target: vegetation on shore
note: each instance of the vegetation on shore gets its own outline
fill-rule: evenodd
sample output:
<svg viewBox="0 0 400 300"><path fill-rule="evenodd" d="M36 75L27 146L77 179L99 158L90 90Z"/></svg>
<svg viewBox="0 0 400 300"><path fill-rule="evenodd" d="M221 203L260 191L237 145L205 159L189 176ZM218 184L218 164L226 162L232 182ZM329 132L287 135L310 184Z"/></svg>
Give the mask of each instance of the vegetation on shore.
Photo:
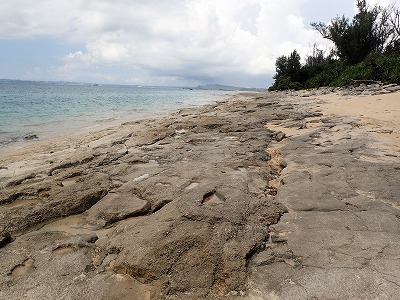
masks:
<svg viewBox="0 0 400 300"><path fill-rule="evenodd" d="M357 0L358 12L351 21L344 16L335 18L327 25L321 22L311 24L323 37L333 42L334 47L328 55L314 45L311 54L305 58L305 63L301 65L301 57L295 49L289 56L279 56L276 61L276 72L274 76L275 82L268 90L278 90L312 88L324 86L344 86L359 81L379 81L387 83L400 83L400 10L393 4L386 7L377 6L369 7L365 0Z"/></svg>

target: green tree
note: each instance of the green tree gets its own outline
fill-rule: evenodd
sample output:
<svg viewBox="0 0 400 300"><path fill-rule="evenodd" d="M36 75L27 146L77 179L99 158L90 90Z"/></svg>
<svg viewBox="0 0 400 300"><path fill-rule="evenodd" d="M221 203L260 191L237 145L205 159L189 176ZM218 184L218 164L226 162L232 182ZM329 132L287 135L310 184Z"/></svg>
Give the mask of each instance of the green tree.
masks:
<svg viewBox="0 0 400 300"><path fill-rule="evenodd" d="M288 56L282 56L278 57L275 63L276 73L273 78L275 79L275 83L271 88L272 90L295 89L300 89L301 85L299 82L301 78L301 67L300 56L296 49Z"/></svg>
<svg viewBox="0 0 400 300"><path fill-rule="evenodd" d="M311 24L323 37L332 41L336 47L337 54L341 59L346 61L352 65L361 61L370 53L374 51L382 51L386 43L388 38L387 34L382 34L381 30L387 28L387 25L381 23L378 18L381 14L383 9L377 5L370 9L367 5L366 0L358 0L357 3L358 13L356 14L351 22L345 16L337 17L331 21L331 25L327 25L321 22Z"/></svg>
<svg viewBox="0 0 400 300"><path fill-rule="evenodd" d="M294 80L298 79L300 70L301 70L300 56L297 51L298 50L294 50L289 56L282 56L278 57L275 64L276 68L276 74L274 78L281 76L287 76L293 79Z"/></svg>
<svg viewBox="0 0 400 300"><path fill-rule="evenodd" d="M295 49L289 56L280 56L275 63L276 68L275 81L270 90L310 88L329 85L334 86L340 86L350 84L356 80L373 80L400 84L400 10L393 4L387 7L376 6L368 7L366 0L357 0L357 7L358 11L351 21L344 16L332 19L331 24L327 25L321 22L311 24L323 37L332 41L335 46L334 50L327 56L314 45L312 53L305 58L305 65L301 66L300 57Z"/></svg>
<svg viewBox="0 0 400 300"><path fill-rule="evenodd" d="M300 81L300 77L301 77L300 73L301 69L301 64L300 60L301 60L300 56L297 51L298 50L294 50L288 57L287 62L287 70L288 76L290 76L293 81Z"/></svg>
<svg viewBox="0 0 400 300"><path fill-rule="evenodd" d="M275 78L281 76L287 75L288 71L288 59L286 56L282 55L283 56L278 57L275 63L276 71L276 75L273 77Z"/></svg>

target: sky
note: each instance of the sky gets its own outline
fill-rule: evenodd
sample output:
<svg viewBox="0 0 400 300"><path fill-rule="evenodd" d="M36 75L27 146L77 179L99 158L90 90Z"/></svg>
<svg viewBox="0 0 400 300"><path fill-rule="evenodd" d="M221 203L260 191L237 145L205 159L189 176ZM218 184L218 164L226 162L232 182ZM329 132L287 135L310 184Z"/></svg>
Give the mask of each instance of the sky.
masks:
<svg viewBox="0 0 400 300"><path fill-rule="evenodd" d="M321 21L327 23L337 15L352 18L355 13L355 1L349 0L138 0L0 0L0 79L89 82L96 83L172 86L194 86L211 83L248 87L269 87L273 81L276 58L282 55L289 55L295 48L303 58L310 52L315 42L321 49L329 49L332 45L311 28L310 23ZM392 0L368 0L369 4L389 5Z"/></svg>

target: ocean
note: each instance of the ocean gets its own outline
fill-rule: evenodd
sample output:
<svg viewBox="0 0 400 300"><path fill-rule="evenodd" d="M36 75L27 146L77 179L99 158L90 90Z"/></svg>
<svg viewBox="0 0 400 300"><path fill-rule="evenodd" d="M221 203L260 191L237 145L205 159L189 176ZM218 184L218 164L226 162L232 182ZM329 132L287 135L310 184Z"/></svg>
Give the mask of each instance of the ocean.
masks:
<svg viewBox="0 0 400 300"><path fill-rule="evenodd" d="M184 108L208 104L226 99L233 92L220 91L194 90L175 87L162 87L115 85L106 85L48 82L19 81L11 80L0 80L0 147L12 143L24 141L28 142L37 139L41 140L74 132L95 130L110 125L120 123L124 121L157 116Z"/></svg>

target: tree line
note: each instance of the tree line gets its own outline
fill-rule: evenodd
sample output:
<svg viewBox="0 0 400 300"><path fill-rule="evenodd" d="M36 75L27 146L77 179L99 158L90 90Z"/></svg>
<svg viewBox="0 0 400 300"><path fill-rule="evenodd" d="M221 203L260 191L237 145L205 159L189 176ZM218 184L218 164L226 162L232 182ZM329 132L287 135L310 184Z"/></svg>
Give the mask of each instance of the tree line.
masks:
<svg viewBox="0 0 400 300"><path fill-rule="evenodd" d="M305 59L305 63L301 65L301 58L296 49L287 56L283 55L276 59L276 73L273 78L275 82L268 90L277 90L311 88L323 86L340 86L347 85L356 80L372 80L390 83L400 83L400 11L394 4L384 7L377 5L370 7L365 0L357 0L357 14L350 20L344 16L332 19L330 25L321 22L311 23L312 27L320 33L322 37L333 42L334 47L328 54L321 50L314 44L310 54Z"/></svg>

